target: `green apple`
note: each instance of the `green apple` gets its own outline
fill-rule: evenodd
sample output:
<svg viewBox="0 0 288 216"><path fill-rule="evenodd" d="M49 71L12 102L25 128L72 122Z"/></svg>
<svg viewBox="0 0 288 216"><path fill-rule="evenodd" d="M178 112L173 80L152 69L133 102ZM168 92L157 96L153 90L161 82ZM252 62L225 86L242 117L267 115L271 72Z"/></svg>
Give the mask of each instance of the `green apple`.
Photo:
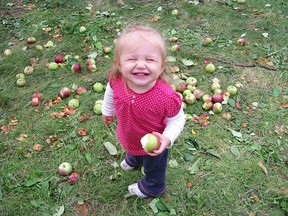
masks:
<svg viewBox="0 0 288 216"><path fill-rule="evenodd" d="M211 73L212 73L216 71L216 69L213 63L210 63L205 66L205 71Z"/></svg>
<svg viewBox="0 0 288 216"><path fill-rule="evenodd" d="M24 78L21 78L17 79L16 83L18 87L22 87L26 85L26 80Z"/></svg>
<svg viewBox="0 0 288 216"><path fill-rule="evenodd" d="M94 87L92 87L94 91L98 92L98 93L103 91L104 87L102 83L97 82L92 86Z"/></svg>
<svg viewBox="0 0 288 216"><path fill-rule="evenodd" d="M226 91L232 96L236 95L238 90L237 87L233 86L228 86L226 90Z"/></svg>
<svg viewBox="0 0 288 216"><path fill-rule="evenodd" d="M34 72L34 68L32 66L28 66L24 68L24 74L26 75L30 75Z"/></svg>
<svg viewBox="0 0 288 216"><path fill-rule="evenodd" d="M58 64L56 62L52 62L48 65L48 69L51 70L56 70L58 68Z"/></svg>
<svg viewBox="0 0 288 216"><path fill-rule="evenodd" d="M71 108L75 108L79 107L79 100L75 99L71 99L70 101L69 99L68 106Z"/></svg>
<svg viewBox="0 0 288 216"><path fill-rule="evenodd" d="M63 162L58 168L58 171L60 175L65 176L69 175L72 171L72 166L71 164L67 162Z"/></svg>
<svg viewBox="0 0 288 216"><path fill-rule="evenodd" d="M173 9L175 10L172 10L171 14L174 16L178 16L179 13L177 9Z"/></svg>
<svg viewBox="0 0 288 216"><path fill-rule="evenodd" d="M21 79L20 78L24 79L25 78L25 74L23 73L18 73L16 76L17 79Z"/></svg>
<svg viewBox="0 0 288 216"><path fill-rule="evenodd" d="M102 113L102 103L95 103L94 108L93 107L94 112L98 115L101 115Z"/></svg>
<svg viewBox="0 0 288 216"><path fill-rule="evenodd" d="M159 148L159 142L157 136L153 135L155 134L149 133L145 135L141 138L141 140L140 141L143 149L147 152L150 152Z"/></svg>
<svg viewBox="0 0 288 216"><path fill-rule="evenodd" d="M86 31L86 27L85 26L81 26L79 29L80 33L82 33Z"/></svg>
<svg viewBox="0 0 288 216"><path fill-rule="evenodd" d="M4 52L4 56L7 56L5 57L10 56L13 54L11 49L5 49Z"/></svg>

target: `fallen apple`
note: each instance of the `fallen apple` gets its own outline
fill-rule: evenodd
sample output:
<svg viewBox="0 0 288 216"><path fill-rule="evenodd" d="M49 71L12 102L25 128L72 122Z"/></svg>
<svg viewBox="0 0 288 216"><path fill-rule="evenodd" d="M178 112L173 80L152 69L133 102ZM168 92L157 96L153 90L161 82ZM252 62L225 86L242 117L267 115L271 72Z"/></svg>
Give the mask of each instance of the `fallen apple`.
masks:
<svg viewBox="0 0 288 216"><path fill-rule="evenodd" d="M76 184L79 180L80 178L80 174L75 172L73 173L71 173L67 178L68 182L72 184Z"/></svg>
<svg viewBox="0 0 288 216"><path fill-rule="evenodd" d="M154 150L157 150L159 147L160 146L159 143L157 136L153 135L155 134L149 133L145 135L141 138L141 140L140 141L143 149L147 152L150 152Z"/></svg>
<svg viewBox="0 0 288 216"><path fill-rule="evenodd" d="M246 44L246 39L245 38L242 38L238 39L236 43L237 43L237 45L241 46L245 46Z"/></svg>
<svg viewBox="0 0 288 216"><path fill-rule="evenodd" d="M97 68L95 64L90 64L87 66L87 70L90 72L96 72L97 70Z"/></svg>
<svg viewBox="0 0 288 216"><path fill-rule="evenodd" d="M103 91L104 87L102 83L98 82L96 82L92 87L95 92L99 92L98 93Z"/></svg>
<svg viewBox="0 0 288 216"><path fill-rule="evenodd" d="M84 86L80 86L76 88L75 92L77 95L81 95L87 92L87 88Z"/></svg>
<svg viewBox="0 0 288 216"><path fill-rule="evenodd" d="M60 165L58 169L59 174L63 176L67 176L68 175L72 172L72 165L68 162L64 162L61 164Z"/></svg>
<svg viewBox="0 0 288 216"><path fill-rule="evenodd" d="M39 51L43 51L44 49L42 45L37 44L35 47L35 50Z"/></svg>
<svg viewBox="0 0 288 216"><path fill-rule="evenodd" d="M57 63L63 63L64 61L64 57L61 55L57 55L54 57L54 61Z"/></svg>
<svg viewBox="0 0 288 216"><path fill-rule="evenodd" d="M175 10L172 10L171 14L174 16L178 16L179 13L177 9L173 9Z"/></svg>
<svg viewBox="0 0 288 216"><path fill-rule="evenodd" d="M36 38L34 37L30 37L27 39L27 43L30 44L35 44L36 42Z"/></svg>
<svg viewBox="0 0 288 216"><path fill-rule="evenodd" d="M74 72L79 73L81 70L81 65L78 63L74 63L71 68L72 72Z"/></svg>
<svg viewBox="0 0 288 216"><path fill-rule="evenodd" d="M59 93L59 96L62 98L66 98L70 96L71 92L69 88L67 87L62 87Z"/></svg>
<svg viewBox="0 0 288 216"><path fill-rule="evenodd" d="M187 85L186 88L192 92L193 92L197 89L196 86L192 85Z"/></svg>
<svg viewBox="0 0 288 216"><path fill-rule="evenodd" d="M26 80L23 78L19 78L18 80L17 78L16 84L18 87L22 87L26 85Z"/></svg>
<svg viewBox="0 0 288 216"><path fill-rule="evenodd" d="M189 85L196 86L197 84L197 79L194 77L188 77L186 80L186 84Z"/></svg>
<svg viewBox="0 0 288 216"><path fill-rule="evenodd" d="M30 75L34 72L34 68L31 66L26 66L24 69L24 74L26 75Z"/></svg>
<svg viewBox="0 0 288 216"><path fill-rule="evenodd" d="M79 29L79 32L82 33L86 31L86 27L85 26L81 26Z"/></svg>
<svg viewBox="0 0 288 216"><path fill-rule="evenodd" d="M190 94L192 94L192 91L188 89L185 89L182 94L183 94L184 97Z"/></svg>
<svg viewBox="0 0 288 216"><path fill-rule="evenodd" d="M209 37L204 37L203 41L203 45L206 46L211 46L213 42L213 40Z"/></svg>
<svg viewBox="0 0 288 216"><path fill-rule="evenodd" d="M235 96L236 95L238 91L237 87L233 86L228 86L226 90L231 96Z"/></svg>
<svg viewBox="0 0 288 216"><path fill-rule="evenodd" d="M211 73L212 73L216 71L216 69L213 63L210 63L205 66L205 71Z"/></svg>
<svg viewBox="0 0 288 216"><path fill-rule="evenodd" d="M4 52L4 56L6 56L7 57L12 55L13 53L11 49L5 49Z"/></svg>
<svg viewBox="0 0 288 216"><path fill-rule="evenodd" d="M242 4L243 4L247 1L243 0L237 0L237 3Z"/></svg>
<svg viewBox="0 0 288 216"><path fill-rule="evenodd" d="M18 73L16 76L17 79L24 78L25 78L25 74L23 73Z"/></svg>
<svg viewBox="0 0 288 216"><path fill-rule="evenodd" d="M207 111L212 109L213 105L212 101L205 101L202 106L203 109Z"/></svg>
<svg viewBox="0 0 288 216"><path fill-rule="evenodd" d="M72 55L68 54L64 56L64 61L68 61L72 59L73 58Z"/></svg>
<svg viewBox="0 0 288 216"><path fill-rule="evenodd" d="M51 70L56 70L58 68L58 64L55 62L51 62L50 64L49 62L48 69Z"/></svg>
<svg viewBox="0 0 288 216"><path fill-rule="evenodd" d="M86 61L86 62L88 65L93 64L94 64L96 63L95 59L91 58L87 58Z"/></svg>
<svg viewBox="0 0 288 216"><path fill-rule="evenodd" d="M221 103L222 103L223 99L223 95L221 94L213 94L212 97L212 102L214 103L218 103L216 102Z"/></svg>
<svg viewBox="0 0 288 216"><path fill-rule="evenodd" d="M220 83L218 82L212 82L210 87L211 89L211 90L215 91L216 89L220 89L221 87Z"/></svg>
<svg viewBox="0 0 288 216"><path fill-rule="evenodd" d="M44 47L49 48L54 46L54 43L52 41L48 41L44 46Z"/></svg>
<svg viewBox="0 0 288 216"><path fill-rule="evenodd" d="M207 94L204 94L202 98L203 102L210 101L212 101L212 96Z"/></svg>
<svg viewBox="0 0 288 216"><path fill-rule="evenodd" d="M185 97L185 102L188 104L194 104L195 103L197 99L195 95L194 94L190 94L186 96Z"/></svg>
<svg viewBox="0 0 288 216"><path fill-rule="evenodd" d="M68 106L71 108L78 108L80 103L79 104L79 100L75 99L71 99L70 101L69 99Z"/></svg>
<svg viewBox="0 0 288 216"><path fill-rule="evenodd" d="M204 94L203 91L199 90L201 89L196 89L193 93L197 99L198 99L202 98Z"/></svg>
<svg viewBox="0 0 288 216"><path fill-rule="evenodd" d="M175 82L176 91L179 92L183 92L187 87L186 82L185 81L181 79L177 79Z"/></svg>
<svg viewBox="0 0 288 216"><path fill-rule="evenodd" d="M34 99L32 98L37 98L41 101L43 98L43 94L39 92L35 92L35 94L34 92L31 98Z"/></svg>
<svg viewBox="0 0 288 216"><path fill-rule="evenodd" d="M98 115L101 115L102 113L102 103L95 103L94 108L93 107L94 112Z"/></svg>
<svg viewBox="0 0 288 216"><path fill-rule="evenodd" d="M104 46L102 49L103 53L108 54L112 52L112 50L110 46Z"/></svg>
<svg viewBox="0 0 288 216"><path fill-rule="evenodd" d="M216 103L214 103L212 109L215 114L218 114L222 112L222 104L218 102Z"/></svg>
<svg viewBox="0 0 288 216"><path fill-rule="evenodd" d="M171 53L172 52L180 51L181 48L179 44L176 44L174 45L170 48Z"/></svg>
<svg viewBox="0 0 288 216"><path fill-rule="evenodd" d="M33 97L31 100L31 103L33 107L38 106L41 102L42 101L38 98L37 97Z"/></svg>

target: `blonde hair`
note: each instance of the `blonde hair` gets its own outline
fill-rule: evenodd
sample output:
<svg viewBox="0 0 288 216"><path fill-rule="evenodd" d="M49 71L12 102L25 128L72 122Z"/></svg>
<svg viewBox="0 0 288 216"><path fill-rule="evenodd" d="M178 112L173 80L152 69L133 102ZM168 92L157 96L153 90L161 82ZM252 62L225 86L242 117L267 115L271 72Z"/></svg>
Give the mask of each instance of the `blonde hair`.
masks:
<svg viewBox="0 0 288 216"><path fill-rule="evenodd" d="M119 75L120 77L121 73L119 70L121 52L124 48L125 50L125 45L128 43L134 43L132 42L138 43L139 41L139 37L136 38L126 37L130 35L128 34L134 33L138 33L138 34L143 40L147 41L152 44L159 49L162 59L162 64L164 67L164 69L162 73L159 78L170 84L171 79L171 76L166 67L165 67L167 63L167 49L164 37L156 30L146 25L136 23L132 24L131 24L125 28L120 37L116 39L115 44L113 62L110 72L109 77L109 79L116 79Z"/></svg>

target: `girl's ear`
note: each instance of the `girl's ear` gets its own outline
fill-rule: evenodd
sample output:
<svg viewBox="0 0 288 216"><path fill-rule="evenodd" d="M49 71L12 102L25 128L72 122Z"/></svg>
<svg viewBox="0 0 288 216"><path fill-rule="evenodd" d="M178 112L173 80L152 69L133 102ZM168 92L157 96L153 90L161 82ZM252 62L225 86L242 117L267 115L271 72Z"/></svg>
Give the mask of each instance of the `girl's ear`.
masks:
<svg viewBox="0 0 288 216"><path fill-rule="evenodd" d="M164 61L163 62L161 70L161 73L164 71L167 66L168 62L167 59Z"/></svg>

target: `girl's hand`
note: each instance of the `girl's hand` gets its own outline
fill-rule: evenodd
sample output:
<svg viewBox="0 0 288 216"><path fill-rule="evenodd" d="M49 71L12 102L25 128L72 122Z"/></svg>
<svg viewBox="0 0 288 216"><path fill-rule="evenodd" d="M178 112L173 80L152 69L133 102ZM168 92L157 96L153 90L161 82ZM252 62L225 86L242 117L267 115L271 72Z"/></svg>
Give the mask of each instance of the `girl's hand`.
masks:
<svg viewBox="0 0 288 216"><path fill-rule="evenodd" d="M153 132L154 135L157 136L158 140L159 140L160 146L158 149L148 153L147 154L151 156L157 156L161 154L165 149L166 151L166 148L170 146L171 142L167 137L157 132Z"/></svg>
<svg viewBox="0 0 288 216"><path fill-rule="evenodd" d="M106 124L112 124L114 120L114 117L112 116L108 116L102 115L102 119L105 125Z"/></svg>

